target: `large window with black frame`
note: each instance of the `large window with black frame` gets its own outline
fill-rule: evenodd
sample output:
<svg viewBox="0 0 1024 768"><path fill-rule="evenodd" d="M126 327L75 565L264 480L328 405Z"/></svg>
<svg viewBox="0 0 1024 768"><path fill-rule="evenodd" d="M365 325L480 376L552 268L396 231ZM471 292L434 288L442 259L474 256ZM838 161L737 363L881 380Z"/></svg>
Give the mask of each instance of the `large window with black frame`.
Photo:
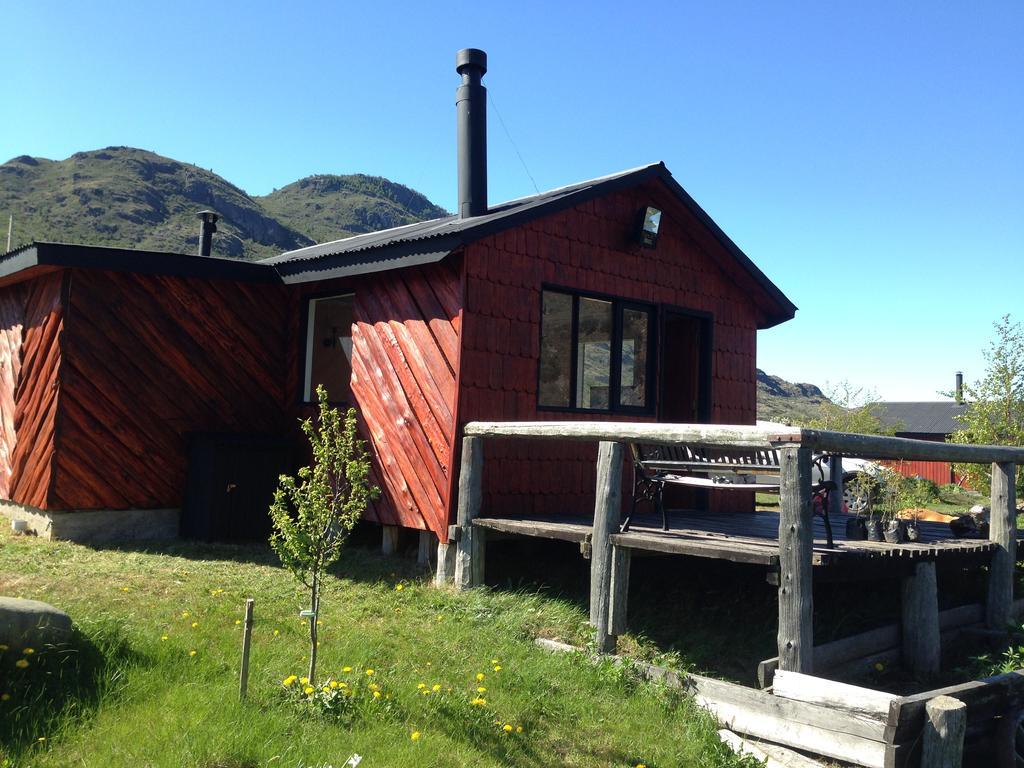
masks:
<svg viewBox="0 0 1024 768"><path fill-rule="evenodd" d="M615 298L551 288L542 291L542 305L538 405L541 409L645 413L653 411L653 345L654 309L651 305Z"/></svg>

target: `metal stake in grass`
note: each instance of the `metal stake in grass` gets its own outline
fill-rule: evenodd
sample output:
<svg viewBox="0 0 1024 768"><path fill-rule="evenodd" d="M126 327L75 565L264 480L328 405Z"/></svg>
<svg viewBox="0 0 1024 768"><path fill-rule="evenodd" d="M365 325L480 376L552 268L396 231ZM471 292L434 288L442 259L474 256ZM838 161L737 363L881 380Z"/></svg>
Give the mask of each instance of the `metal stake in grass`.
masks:
<svg viewBox="0 0 1024 768"><path fill-rule="evenodd" d="M246 599L242 647L242 657L240 675L240 684L239 693L241 702L246 700L249 669L249 661L253 620L254 599Z"/></svg>

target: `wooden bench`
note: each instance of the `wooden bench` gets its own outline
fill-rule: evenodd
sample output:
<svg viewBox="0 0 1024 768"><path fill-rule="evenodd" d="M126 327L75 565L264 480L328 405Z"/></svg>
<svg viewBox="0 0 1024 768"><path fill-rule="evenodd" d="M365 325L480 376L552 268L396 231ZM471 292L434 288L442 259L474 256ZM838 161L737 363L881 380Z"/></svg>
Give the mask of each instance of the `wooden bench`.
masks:
<svg viewBox="0 0 1024 768"><path fill-rule="evenodd" d="M663 500L664 486L670 484L706 489L780 493L781 467L778 451L773 449L728 449L686 444L649 444L633 442L630 446L633 463L633 491L630 513L622 524L621 531L627 531L637 505L641 501L652 503L662 518L663 530L668 530L667 513ZM835 485L820 481L811 488L816 492L829 491ZM821 464L825 456L815 457L818 478L824 477Z"/></svg>

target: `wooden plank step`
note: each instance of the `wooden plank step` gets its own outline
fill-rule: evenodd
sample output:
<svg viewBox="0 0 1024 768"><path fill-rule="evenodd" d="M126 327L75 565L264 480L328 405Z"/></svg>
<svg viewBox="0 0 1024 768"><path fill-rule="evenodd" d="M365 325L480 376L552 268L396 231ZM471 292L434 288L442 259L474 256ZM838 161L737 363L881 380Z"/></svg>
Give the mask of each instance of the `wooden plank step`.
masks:
<svg viewBox="0 0 1024 768"><path fill-rule="evenodd" d="M889 693L833 681L818 677L779 669L775 674L773 682L773 694L783 698L831 707L871 720L882 722L887 720L892 703L897 697Z"/></svg>

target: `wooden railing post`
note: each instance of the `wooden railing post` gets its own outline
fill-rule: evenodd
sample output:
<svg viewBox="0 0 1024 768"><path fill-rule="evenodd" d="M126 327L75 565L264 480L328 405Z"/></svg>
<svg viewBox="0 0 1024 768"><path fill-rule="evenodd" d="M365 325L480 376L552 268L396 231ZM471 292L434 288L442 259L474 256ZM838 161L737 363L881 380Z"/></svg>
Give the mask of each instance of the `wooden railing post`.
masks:
<svg viewBox="0 0 1024 768"><path fill-rule="evenodd" d="M901 634L903 663L909 669L916 680L923 682L936 677L940 668L940 630L938 608L936 566L934 560L915 564L911 575L902 578L901 600L902 618Z"/></svg>
<svg viewBox="0 0 1024 768"><path fill-rule="evenodd" d="M591 544L590 618L595 627L597 651L602 653L613 652L615 648L615 636L611 634L611 576L613 556L610 534L617 530L621 509L621 481L624 451L623 443L601 441L598 452L596 492L593 529Z"/></svg>
<svg viewBox="0 0 1024 768"><path fill-rule="evenodd" d="M780 548L778 643L779 669L810 674L813 670L813 609L812 574L813 529L811 482L811 449L786 445L780 451L781 485L780 494L779 543Z"/></svg>
<svg viewBox="0 0 1024 768"><path fill-rule="evenodd" d="M963 702L949 696L941 695L928 701L925 707L925 720L922 744L921 766L929 768L960 768L962 764L964 743L967 721L967 707Z"/></svg>
<svg viewBox="0 0 1024 768"><path fill-rule="evenodd" d="M482 584L484 571L485 531L473 527L473 520L479 516L482 500L483 447L481 438L464 436L463 441L458 493L457 517L459 532L455 562L454 584L456 589L462 590Z"/></svg>
<svg viewBox="0 0 1024 768"><path fill-rule="evenodd" d="M986 622L991 629L1002 629L1010 622L1013 602L1013 586L1016 557L1017 531L1016 522L1015 477L1015 463L992 463L990 511L990 540L998 545L993 553L990 570L986 611Z"/></svg>
<svg viewBox="0 0 1024 768"><path fill-rule="evenodd" d="M831 455L828 460L830 472L830 479L835 485L835 489L831 494L829 498L830 503L828 511L830 515L837 515L843 512L843 497L844 489L842 456L838 455Z"/></svg>

